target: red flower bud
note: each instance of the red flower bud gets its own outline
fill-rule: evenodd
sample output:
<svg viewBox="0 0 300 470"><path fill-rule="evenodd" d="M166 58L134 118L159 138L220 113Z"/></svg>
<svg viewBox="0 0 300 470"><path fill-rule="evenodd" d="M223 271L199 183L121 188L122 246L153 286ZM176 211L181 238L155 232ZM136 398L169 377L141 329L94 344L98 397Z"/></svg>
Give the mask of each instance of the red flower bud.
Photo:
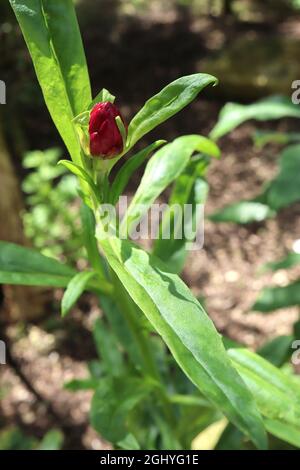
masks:
<svg viewBox="0 0 300 470"><path fill-rule="evenodd" d="M124 124L123 119L117 107L110 102L103 102L95 105L91 111L89 125L90 147L90 153L92 156L106 158L112 158L121 153L123 149L123 143L122 136L116 123L115 118L119 115Z"/></svg>

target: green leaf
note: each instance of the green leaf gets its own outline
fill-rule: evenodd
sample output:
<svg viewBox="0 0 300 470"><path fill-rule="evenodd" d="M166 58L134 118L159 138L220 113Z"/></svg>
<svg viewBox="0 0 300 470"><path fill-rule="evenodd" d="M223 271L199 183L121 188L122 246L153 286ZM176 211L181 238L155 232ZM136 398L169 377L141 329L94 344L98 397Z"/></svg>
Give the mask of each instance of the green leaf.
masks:
<svg viewBox="0 0 300 470"><path fill-rule="evenodd" d="M95 218L92 210L86 205L82 203L80 210L81 221L82 227L82 236L83 240L87 253L89 261L94 270L97 272L99 277L101 272L104 280L106 272L106 268L104 259L100 256L95 235L95 231L96 227L95 222Z"/></svg>
<svg viewBox="0 0 300 470"><path fill-rule="evenodd" d="M165 341L179 365L190 379L208 399L245 433L262 449L267 445L261 419L257 411L252 397L237 373L231 365L221 340L211 321L185 284L175 275L167 272L158 260L153 259L147 253L125 240L113 239L102 239L100 242L110 265L132 298Z"/></svg>
<svg viewBox="0 0 300 470"><path fill-rule="evenodd" d="M61 3L56 0L42 0L41 2L51 39L51 43L62 74L63 79L74 116L78 114L86 109L91 100L91 91L89 75L79 27L74 7L73 0L65 0Z"/></svg>
<svg viewBox="0 0 300 470"><path fill-rule="evenodd" d="M77 274L71 279L63 296L61 306L61 311L63 318L67 314L77 301L82 294L86 288L91 278L95 276L95 272L87 271L77 273Z"/></svg>
<svg viewBox="0 0 300 470"><path fill-rule="evenodd" d="M125 439L130 430L128 426L128 422L130 418L131 413L137 405L147 397L151 391L151 385L143 379L143 380L132 377L123 376L118 378L110 379L111 378L102 379L98 388L96 391L92 400L90 416L92 426L100 435L112 443L116 443Z"/></svg>
<svg viewBox="0 0 300 470"><path fill-rule="evenodd" d="M47 257L32 249L11 243L2 241L0 241L0 272L32 274L39 273L48 275L61 276L67 278L69 278L75 274L75 270L63 264L52 258Z"/></svg>
<svg viewBox="0 0 300 470"><path fill-rule="evenodd" d="M134 434L128 434L123 440L118 442L117 444L119 448L126 450L140 450L140 446L137 440L136 439L133 435Z"/></svg>
<svg viewBox="0 0 300 470"><path fill-rule="evenodd" d="M286 148L281 154L279 162L280 169L278 175L271 181L266 190L267 203L273 210L278 210L288 206L291 204L300 200L300 144L292 145Z"/></svg>
<svg viewBox="0 0 300 470"><path fill-rule="evenodd" d="M246 447L243 444L243 434L234 426L230 423L229 423L223 432L215 448L215 450L242 450Z"/></svg>
<svg viewBox="0 0 300 470"><path fill-rule="evenodd" d="M222 109L217 123L210 133L210 137L215 140L220 138L248 120L253 119L260 121L264 121L278 119L285 117L291 117L300 118L300 111L299 106L293 104L290 98L277 96L273 96L261 100L255 103L249 105L245 105L230 103L226 104Z"/></svg>
<svg viewBox="0 0 300 470"><path fill-rule="evenodd" d="M264 422L265 426L269 433L290 444L300 448L300 428L282 422L278 420L265 419Z"/></svg>
<svg viewBox="0 0 300 470"><path fill-rule="evenodd" d="M123 315L121 310L116 304L115 298L110 297L103 295L99 299L100 304L110 324L113 331L119 342L127 352L130 358L133 365L141 370L143 364L143 360L140 353L139 349L137 348L136 341L132 332L127 323L124 315Z"/></svg>
<svg viewBox="0 0 300 470"><path fill-rule="evenodd" d="M219 157L219 150L217 146L207 138L196 135L189 135L177 138L171 143L164 146L155 153L147 164L142 180L128 208L121 225L121 234L128 234L135 228L142 217L148 210L151 205L162 192L180 175L187 165L192 154L196 151L215 157Z"/></svg>
<svg viewBox="0 0 300 470"><path fill-rule="evenodd" d="M0 431L0 450L10 451L23 450L33 450L36 446L36 440L32 437L25 434L18 428L14 426L10 426Z"/></svg>
<svg viewBox="0 0 300 470"><path fill-rule="evenodd" d="M75 175L79 178L87 183L93 192L96 198L98 199L98 189L91 177L81 166L74 163L68 160L60 160L57 165L62 165L65 167Z"/></svg>
<svg viewBox="0 0 300 470"><path fill-rule="evenodd" d="M62 288L67 286L72 276L52 275L38 272L34 273L18 272L12 272L2 271L0 266L0 284L22 285L27 286L37 286L54 287L58 287Z"/></svg>
<svg viewBox="0 0 300 470"><path fill-rule="evenodd" d="M67 287L71 279L76 275L76 271L52 258L43 255L32 249L20 246L12 243L0 241L0 283L5 284L36 286L63 287ZM107 294L112 292L111 285L108 281L102 280L95 282L89 282L88 288L98 293L103 292Z"/></svg>
<svg viewBox="0 0 300 470"><path fill-rule="evenodd" d="M291 252L287 254L287 256L277 261L270 262L265 264L262 268L261 270L262 272L267 271L269 270L274 272L278 270L291 268L292 267L300 263L300 253L292 252Z"/></svg>
<svg viewBox="0 0 300 470"><path fill-rule="evenodd" d="M64 388L67 390L74 392L82 390L94 390L98 387L99 383L99 379L98 378L90 377L92 378L82 379L74 379L64 384Z"/></svg>
<svg viewBox="0 0 300 470"><path fill-rule="evenodd" d="M267 287L263 289L260 293L258 298L255 303L252 307L253 310L263 312L271 312L271 311L283 308L300 305L300 280L283 287Z"/></svg>
<svg viewBox="0 0 300 470"><path fill-rule="evenodd" d="M105 369L108 375L119 377L122 373L124 368L123 358L121 353L119 349L119 346L113 333L109 329L102 319L98 318L95 323L93 329L93 335L98 354L100 358L104 363Z"/></svg>
<svg viewBox="0 0 300 470"><path fill-rule="evenodd" d="M123 192L128 183L129 180L132 175L143 163L150 153L165 143L165 140L159 140L150 145L133 156L126 161L122 166L118 172L113 182L111 189L111 196L112 204L116 204L120 196Z"/></svg>
<svg viewBox="0 0 300 470"><path fill-rule="evenodd" d="M81 39L72 0L67 0L60 2L53 0L9 0L15 13L31 55L39 83L41 87L47 107L54 122L65 143L72 158L77 163L81 163L80 145L71 119L85 108L90 100L90 86Z"/></svg>
<svg viewBox="0 0 300 470"><path fill-rule="evenodd" d="M300 431L300 390L298 385L286 374L261 357L245 349L232 349L227 352L233 361L233 363L241 375L254 397L261 414L268 419L275 420L294 427Z"/></svg>
<svg viewBox="0 0 300 470"><path fill-rule="evenodd" d="M114 97L108 90L104 88L99 92L89 105L87 109L91 110L95 104L103 102L109 102L114 103L115 99L115 95Z"/></svg>
<svg viewBox="0 0 300 470"><path fill-rule="evenodd" d="M208 163L206 157L199 157L190 162L189 164L176 181L169 200L169 206L164 212L159 232L159 237L154 246L153 254L159 257L173 273L180 273L183 269L187 253L187 243L193 242L193 239L187 239L187 235L195 233L199 222L199 205L205 203L208 192L208 183L201 176L205 173ZM176 225L180 223L180 227L175 228L174 213L174 207L182 209L182 216L179 221L178 213L177 211ZM185 204L190 204L191 210L190 215L185 210Z"/></svg>
<svg viewBox="0 0 300 470"><path fill-rule="evenodd" d="M148 100L139 112L135 116L130 123L128 129L128 144L131 147L142 137L160 124L174 115L191 102L199 93L202 89L211 84L217 84L217 79L210 74L197 74L181 77L168 85L157 94Z"/></svg>
<svg viewBox="0 0 300 470"><path fill-rule="evenodd" d="M48 431L44 436L37 448L37 450L60 450L63 444L64 439L64 435L61 431L56 429L51 429L53 430Z"/></svg>
<svg viewBox="0 0 300 470"><path fill-rule="evenodd" d="M290 335L285 335L287 336L282 335L277 337L266 343L257 350L257 354L258 354L270 362L277 367L281 367L288 359L291 355L291 348L294 337Z"/></svg>
<svg viewBox="0 0 300 470"><path fill-rule="evenodd" d="M229 222L241 224L246 224L254 222L261 222L267 218L274 217L277 213L267 205L259 202L248 200L250 201L242 201L235 203L229 205L209 216L209 220L210 219L215 222Z"/></svg>
<svg viewBox="0 0 300 470"><path fill-rule="evenodd" d="M290 132L291 133L285 132L279 132L269 130L271 131L255 131L253 138L254 144L259 148L263 148L266 144L271 143L286 145L290 143L295 143L300 141L300 133Z"/></svg>

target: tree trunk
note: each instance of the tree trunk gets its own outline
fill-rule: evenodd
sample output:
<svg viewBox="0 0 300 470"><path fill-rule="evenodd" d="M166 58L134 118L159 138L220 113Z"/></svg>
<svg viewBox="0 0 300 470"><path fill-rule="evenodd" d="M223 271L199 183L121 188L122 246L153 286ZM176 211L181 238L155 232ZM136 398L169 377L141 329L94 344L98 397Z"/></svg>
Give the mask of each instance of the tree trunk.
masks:
<svg viewBox="0 0 300 470"><path fill-rule="evenodd" d="M1 124L1 117L0 119L0 240L2 240L24 245L28 244L24 235L22 222L20 214L23 209L22 196L19 187L19 182L17 178L7 150ZM4 315L6 321L29 320L35 319L44 313L45 293L44 289L19 286L2 286L4 298L4 306L2 315Z"/></svg>
<svg viewBox="0 0 300 470"><path fill-rule="evenodd" d="M233 0L223 0L223 15L231 15L233 12L232 8Z"/></svg>

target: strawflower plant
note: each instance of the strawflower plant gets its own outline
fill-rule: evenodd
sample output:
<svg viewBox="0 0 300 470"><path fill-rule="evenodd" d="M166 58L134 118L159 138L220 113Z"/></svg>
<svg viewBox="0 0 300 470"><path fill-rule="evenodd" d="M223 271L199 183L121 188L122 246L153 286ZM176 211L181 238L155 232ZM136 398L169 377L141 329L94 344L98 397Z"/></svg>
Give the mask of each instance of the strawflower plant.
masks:
<svg viewBox="0 0 300 470"><path fill-rule="evenodd" d="M233 434L239 448L250 446L262 449L267 448L267 431L296 446L299 441L300 395L298 385L288 376L252 352L238 348L226 350L221 337L199 302L180 278L186 255L186 240L171 235L169 240L158 237L150 253L126 238L142 218L153 203L168 186L172 185L170 201L181 205L203 203L207 194L206 172L211 158L219 158L219 149L213 141L203 136L195 135L180 136L171 142L157 141L136 153L134 147L146 134L184 108L206 87L217 83L216 77L201 73L178 78L148 100L127 125L120 113L113 95L104 89L92 100L87 66L72 0L10 0L26 41L49 112L70 154L70 159L59 162L78 177L82 202L82 228L90 269L80 272L31 250L1 242L0 249L0 281L6 283L66 287L62 302L62 314L66 316L84 290L97 294L104 314L95 323L94 336L101 361L89 364L90 378L68 384L69 389L90 388L94 390L90 416L93 427L117 448L134 449L190 449L194 438L212 423L223 420L227 426L219 441L221 447L230 448ZM104 204L116 205L132 175L148 159L142 179L114 236L105 236L107 230L101 209ZM118 161L119 170L112 176L111 170Z"/></svg>

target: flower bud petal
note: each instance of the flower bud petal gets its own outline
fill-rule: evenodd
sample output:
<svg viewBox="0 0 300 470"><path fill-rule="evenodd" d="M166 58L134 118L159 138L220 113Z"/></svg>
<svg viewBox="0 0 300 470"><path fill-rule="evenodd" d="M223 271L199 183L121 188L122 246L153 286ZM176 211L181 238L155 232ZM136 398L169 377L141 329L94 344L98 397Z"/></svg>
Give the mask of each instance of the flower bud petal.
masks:
<svg viewBox="0 0 300 470"><path fill-rule="evenodd" d="M97 103L93 108L90 115L89 127L90 145L90 154L95 157L106 158L112 158L120 154L123 149L123 141L122 136L115 120L116 117L118 116L124 121L117 107L113 103L107 102Z"/></svg>

